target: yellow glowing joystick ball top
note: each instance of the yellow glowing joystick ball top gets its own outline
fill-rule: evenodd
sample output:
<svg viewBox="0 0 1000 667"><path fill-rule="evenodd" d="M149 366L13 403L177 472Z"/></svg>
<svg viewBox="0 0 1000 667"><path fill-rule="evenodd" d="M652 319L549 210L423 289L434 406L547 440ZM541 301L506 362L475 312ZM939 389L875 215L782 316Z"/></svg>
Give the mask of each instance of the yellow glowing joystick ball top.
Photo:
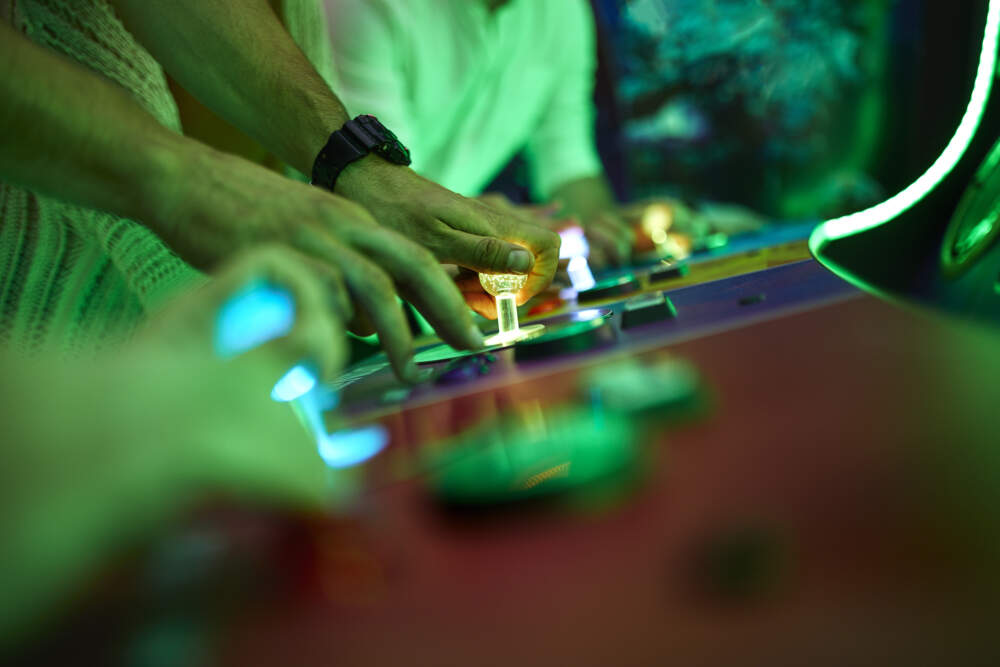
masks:
<svg viewBox="0 0 1000 667"><path fill-rule="evenodd" d="M527 275L509 274L484 274L479 274L480 281L485 290L494 297L497 311L498 332L486 338L486 346L502 345L509 345L517 341L540 335L546 326L539 324L531 325L523 328L519 327L516 299L515 295L523 288L527 280Z"/></svg>
<svg viewBox="0 0 1000 667"><path fill-rule="evenodd" d="M490 294L495 297L504 294L515 294L523 288L527 280L528 275L510 274L489 274L481 273L479 275L480 281L484 289Z"/></svg>

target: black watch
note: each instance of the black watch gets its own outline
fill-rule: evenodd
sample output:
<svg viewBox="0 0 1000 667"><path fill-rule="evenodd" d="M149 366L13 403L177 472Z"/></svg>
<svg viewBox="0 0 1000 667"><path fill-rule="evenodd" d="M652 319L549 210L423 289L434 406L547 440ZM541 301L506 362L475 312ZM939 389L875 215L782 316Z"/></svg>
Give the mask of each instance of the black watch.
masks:
<svg viewBox="0 0 1000 667"><path fill-rule="evenodd" d="M395 135L371 115L360 115L346 123L341 129L333 132L313 163L311 183L333 192L336 180L346 166L372 152L393 163L406 166L411 163L409 150L399 141Z"/></svg>

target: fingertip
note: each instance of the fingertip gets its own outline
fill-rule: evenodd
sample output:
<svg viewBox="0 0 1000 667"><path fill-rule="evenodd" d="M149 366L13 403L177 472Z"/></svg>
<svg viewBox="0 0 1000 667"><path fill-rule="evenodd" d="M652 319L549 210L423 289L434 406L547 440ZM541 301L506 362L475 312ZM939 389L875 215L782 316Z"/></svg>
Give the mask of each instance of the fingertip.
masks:
<svg viewBox="0 0 1000 667"><path fill-rule="evenodd" d="M468 345L467 349L474 350L479 350L486 346L483 335L479 328L474 324L470 324L467 330L466 338Z"/></svg>
<svg viewBox="0 0 1000 667"><path fill-rule="evenodd" d="M516 246L508 255L506 269L513 273L522 274L526 274L530 272L534 265L534 258L531 252L525 249Z"/></svg>
<svg viewBox="0 0 1000 667"><path fill-rule="evenodd" d="M412 385L420 382L423 378L421 370L417 365L413 357L409 357L403 364L401 369L400 378L405 382Z"/></svg>

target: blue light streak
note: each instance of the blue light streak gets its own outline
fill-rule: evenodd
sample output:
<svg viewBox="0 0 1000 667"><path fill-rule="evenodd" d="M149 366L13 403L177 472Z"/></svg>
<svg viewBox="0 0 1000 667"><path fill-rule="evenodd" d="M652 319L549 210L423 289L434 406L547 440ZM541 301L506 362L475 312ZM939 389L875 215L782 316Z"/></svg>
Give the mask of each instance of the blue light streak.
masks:
<svg viewBox="0 0 1000 667"><path fill-rule="evenodd" d="M309 363L303 362L292 367L272 388L271 397L275 401L292 403L308 431L316 439L318 454L329 468L344 468L358 465L379 453L389 442L388 432L382 425L374 425L328 433L322 415L338 406L340 398L337 392L319 384L315 371ZM230 298L219 310L216 321L214 348L218 357L225 359L232 358L272 340L286 335L292 330L295 314L294 300L289 292L279 287L257 281L249 284Z"/></svg>

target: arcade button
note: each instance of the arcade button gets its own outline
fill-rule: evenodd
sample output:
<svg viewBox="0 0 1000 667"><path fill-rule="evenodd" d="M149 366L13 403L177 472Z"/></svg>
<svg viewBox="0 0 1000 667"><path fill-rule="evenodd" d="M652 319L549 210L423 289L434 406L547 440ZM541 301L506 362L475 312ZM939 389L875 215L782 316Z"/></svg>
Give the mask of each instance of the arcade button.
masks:
<svg viewBox="0 0 1000 667"><path fill-rule="evenodd" d="M578 304L583 304L612 299L637 292L640 288L639 281L634 275L627 274L620 277L599 281L592 288L578 292L577 297Z"/></svg>
<svg viewBox="0 0 1000 667"><path fill-rule="evenodd" d="M622 329L629 329L653 323L674 319L677 315L676 309L670 299L660 292L637 296L625 302L622 318Z"/></svg>
<svg viewBox="0 0 1000 667"><path fill-rule="evenodd" d="M470 507L506 504L587 489L596 483L619 477L632 477L638 462L638 442L635 429L628 420L616 415L607 415L587 409L576 408L545 417L544 428L509 417L485 426L459 438L436 451L428 465L437 472L429 478L430 489L436 498L447 506Z"/></svg>
<svg viewBox="0 0 1000 667"><path fill-rule="evenodd" d="M738 302L740 306L750 306L762 303L766 300L766 293L757 293L759 294L748 295L740 298Z"/></svg>
<svg viewBox="0 0 1000 667"><path fill-rule="evenodd" d="M652 268L648 274L648 281L652 284L674 279L686 276L689 272L689 266L685 263L662 261L660 264Z"/></svg>
<svg viewBox="0 0 1000 667"><path fill-rule="evenodd" d="M568 320L548 325L545 333L535 338L520 341L514 346L515 361L528 361L549 358L588 351L615 342L616 335L608 314L581 321Z"/></svg>
<svg viewBox="0 0 1000 667"><path fill-rule="evenodd" d="M606 412L625 415L631 418L650 416L662 419L675 415L687 415L701 411L705 403L702 379L696 367L686 361L670 358L644 363L631 358L599 366L584 376L582 387L594 404L600 404Z"/></svg>
<svg viewBox="0 0 1000 667"><path fill-rule="evenodd" d="M729 242L729 237L726 233L716 232L696 240L693 245L693 252L704 252L716 250L726 247Z"/></svg>

